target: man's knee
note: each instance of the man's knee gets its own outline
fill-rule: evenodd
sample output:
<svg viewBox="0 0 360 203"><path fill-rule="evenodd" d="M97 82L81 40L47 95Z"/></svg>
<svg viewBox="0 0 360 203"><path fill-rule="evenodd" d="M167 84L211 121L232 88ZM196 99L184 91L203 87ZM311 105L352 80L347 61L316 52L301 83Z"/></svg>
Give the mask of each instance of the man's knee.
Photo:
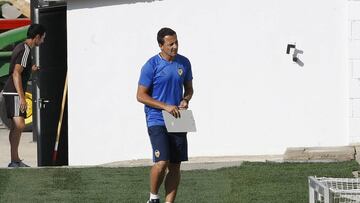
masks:
<svg viewBox="0 0 360 203"><path fill-rule="evenodd" d="M167 169L169 165L169 161L159 161L157 162L156 162L154 166L158 169L158 170L163 171Z"/></svg>
<svg viewBox="0 0 360 203"><path fill-rule="evenodd" d="M25 123L24 120L20 119L16 119L14 118L13 120L12 127L14 130L23 131L25 127Z"/></svg>
<svg viewBox="0 0 360 203"><path fill-rule="evenodd" d="M180 171L180 163L175 163L177 164L171 163L170 164L169 162L168 167L169 172L175 172L176 173Z"/></svg>

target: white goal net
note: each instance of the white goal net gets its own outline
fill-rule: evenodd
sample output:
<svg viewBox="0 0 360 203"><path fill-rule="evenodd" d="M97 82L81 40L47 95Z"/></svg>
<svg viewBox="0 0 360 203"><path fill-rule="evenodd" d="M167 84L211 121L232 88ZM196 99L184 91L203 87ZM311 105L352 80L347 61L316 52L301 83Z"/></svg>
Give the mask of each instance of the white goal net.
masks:
<svg viewBox="0 0 360 203"><path fill-rule="evenodd" d="M309 184L309 202L312 203L360 203L360 178L338 178L314 177L312 176L308 178Z"/></svg>

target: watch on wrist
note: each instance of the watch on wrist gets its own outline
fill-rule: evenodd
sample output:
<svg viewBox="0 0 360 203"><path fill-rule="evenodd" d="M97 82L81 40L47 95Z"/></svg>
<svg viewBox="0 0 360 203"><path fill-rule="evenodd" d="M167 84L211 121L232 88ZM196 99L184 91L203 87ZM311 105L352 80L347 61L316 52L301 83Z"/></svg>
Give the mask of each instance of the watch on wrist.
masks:
<svg viewBox="0 0 360 203"><path fill-rule="evenodd" d="M181 99L184 100L188 103L189 103L189 100L185 98Z"/></svg>

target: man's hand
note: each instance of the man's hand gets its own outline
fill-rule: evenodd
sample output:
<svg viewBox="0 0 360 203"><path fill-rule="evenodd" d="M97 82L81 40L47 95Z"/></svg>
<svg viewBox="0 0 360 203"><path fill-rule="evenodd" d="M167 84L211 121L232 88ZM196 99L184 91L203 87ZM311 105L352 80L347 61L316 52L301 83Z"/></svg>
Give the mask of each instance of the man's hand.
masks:
<svg viewBox="0 0 360 203"><path fill-rule="evenodd" d="M39 66L33 65L32 67L32 71L36 71L40 69Z"/></svg>
<svg viewBox="0 0 360 203"><path fill-rule="evenodd" d="M180 117L180 113L178 107L176 106L170 105L166 105L166 108L165 106L164 110L171 114L176 118L179 118Z"/></svg>
<svg viewBox="0 0 360 203"><path fill-rule="evenodd" d="M184 99L180 102L179 109L184 110L184 109L188 109L188 101Z"/></svg>
<svg viewBox="0 0 360 203"><path fill-rule="evenodd" d="M27 104L25 98L26 97L20 97L20 110L23 114L27 109Z"/></svg>

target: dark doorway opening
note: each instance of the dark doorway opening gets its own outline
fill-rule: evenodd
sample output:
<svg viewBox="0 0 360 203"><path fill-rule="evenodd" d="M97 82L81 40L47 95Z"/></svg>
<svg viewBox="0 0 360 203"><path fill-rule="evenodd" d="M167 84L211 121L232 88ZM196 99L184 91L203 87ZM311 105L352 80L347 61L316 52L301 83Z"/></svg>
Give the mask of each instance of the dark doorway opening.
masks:
<svg viewBox="0 0 360 203"><path fill-rule="evenodd" d="M37 65L41 68L33 77L33 129L34 137L37 141L38 157L38 166L51 166L68 165L68 129L67 98L65 101L65 108L62 108L65 80L67 76L67 42L66 9L66 1L52 1L31 0L32 17L31 18L33 23L38 23L44 25L47 31L45 41L35 52L34 58ZM53 159L57 136L60 137L58 144L56 160ZM58 127L61 122L61 127L60 134L58 134ZM60 113L63 113L63 117L60 121Z"/></svg>

